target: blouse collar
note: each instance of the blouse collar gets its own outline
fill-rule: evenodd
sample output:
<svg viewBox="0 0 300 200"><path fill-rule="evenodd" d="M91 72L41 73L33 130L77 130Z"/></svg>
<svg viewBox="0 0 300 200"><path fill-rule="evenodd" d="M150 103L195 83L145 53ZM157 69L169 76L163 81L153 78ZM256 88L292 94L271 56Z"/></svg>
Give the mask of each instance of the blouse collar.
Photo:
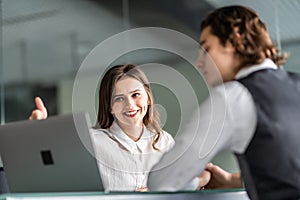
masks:
<svg viewBox="0 0 300 200"><path fill-rule="evenodd" d="M144 152L147 148L151 140L152 142L153 133L148 130L144 124L143 127L143 131L141 137L138 141L134 141L129 137L124 132L116 122L113 122L112 126L109 129L110 135L116 139L121 145L131 152L136 152L138 147L140 152Z"/></svg>

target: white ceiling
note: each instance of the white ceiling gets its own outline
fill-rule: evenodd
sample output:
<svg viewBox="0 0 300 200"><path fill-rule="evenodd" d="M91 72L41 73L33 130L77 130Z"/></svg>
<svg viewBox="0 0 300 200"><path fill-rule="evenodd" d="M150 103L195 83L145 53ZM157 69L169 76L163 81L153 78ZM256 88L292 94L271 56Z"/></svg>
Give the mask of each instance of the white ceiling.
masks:
<svg viewBox="0 0 300 200"><path fill-rule="evenodd" d="M3 72L2 76L5 83L10 83L26 81L55 81L74 73L90 50L102 41L118 33L130 28L148 26L166 27L179 31L196 39L198 34L197 27L200 22L199 11L203 16L212 7L218 7L231 4L243 4L254 8L261 16L268 26L274 40L278 41L284 48L291 52L291 58L288 64L288 68L295 71L299 71L297 54L300 47L300 27L297 22L300 18L300 0L276 0L252 1L228 0L224 1L218 0L198 1L194 0L158 1L155 6L149 1L143 1L147 4L144 8L139 1L133 0L129 1L63 0L2 0L2 32ZM173 5L175 9L166 9Z"/></svg>

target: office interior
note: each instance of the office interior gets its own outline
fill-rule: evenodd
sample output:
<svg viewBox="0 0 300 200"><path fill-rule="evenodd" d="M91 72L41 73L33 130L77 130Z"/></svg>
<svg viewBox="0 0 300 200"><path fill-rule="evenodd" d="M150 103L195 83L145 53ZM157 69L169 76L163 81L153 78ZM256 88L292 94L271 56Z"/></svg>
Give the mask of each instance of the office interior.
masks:
<svg viewBox="0 0 300 200"><path fill-rule="evenodd" d="M73 88L77 73L85 59L96 46L125 31L141 28L153 27L167 29L181 33L198 42L200 23L204 16L212 9L227 5L237 4L249 6L258 12L266 24L273 40L277 43L278 48L289 53L289 59L283 67L289 71L300 72L299 62L300 42L300 28L298 24L300 17L300 0L273 0L257 1L247 0L243 1L235 0L117 0L109 1L101 0L1 0L1 32L0 99L0 124L27 119L35 107L34 102L34 96L40 96L44 101L50 116L75 112L72 106ZM116 58L109 64L134 63L140 65L156 63L173 68L183 74L186 79L199 87L193 89L199 102L203 101L208 94L206 85L201 76L197 77L192 66L181 57L172 52L151 48L133 50ZM184 102L179 102L175 93L168 89L166 85L153 84L154 95L163 121L163 129L174 135L178 132L179 125L188 122L189 113L193 111L193 106L187 107L184 114L180 109L181 105L189 105L188 98L182 98ZM240 171L233 155L229 152L223 152L212 161L230 172ZM86 72L80 81L84 86L89 87L89 80L98 78L99 72L95 68ZM93 105L85 107L84 103L78 109L86 109L91 115L91 123L95 123L97 107ZM119 42L120 48L124 47L131 49L130 41ZM80 102L91 96L83 90L78 98L82 98ZM102 62L104 58L99 57L99 68L108 67ZM185 47L180 41L174 45ZM91 95L97 102L97 94ZM114 53L108 48L107 53ZM153 38L159 40L162 38Z"/></svg>

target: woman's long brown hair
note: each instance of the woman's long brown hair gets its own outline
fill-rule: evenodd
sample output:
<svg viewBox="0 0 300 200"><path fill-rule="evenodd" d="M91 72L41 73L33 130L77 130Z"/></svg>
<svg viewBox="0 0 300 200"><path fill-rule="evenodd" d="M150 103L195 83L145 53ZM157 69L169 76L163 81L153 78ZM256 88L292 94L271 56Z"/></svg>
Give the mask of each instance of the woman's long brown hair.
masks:
<svg viewBox="0 0 300 200"><path fill-rule="evenodd" d="M154 106L153 94L152 93L149 81L144 73L140 68L133 64L128 64L124 65L118 65L111 68L107 71L102 79L99 90L99 105L98 110L97 125L104 129L110 128L114 120L113 114L112 116L111 112L112 102L112 97L115 85L118 80L125 76L133 78L137 80L142 83L145 89L149 99L149 104L147 112L143 119L143 122L147 129L155 133L156 135L152 143L152 147L157 150L159 150L154 146L158 142L162 132L162 130L160 126L160 122L159 115L157 111Z"/></svg>

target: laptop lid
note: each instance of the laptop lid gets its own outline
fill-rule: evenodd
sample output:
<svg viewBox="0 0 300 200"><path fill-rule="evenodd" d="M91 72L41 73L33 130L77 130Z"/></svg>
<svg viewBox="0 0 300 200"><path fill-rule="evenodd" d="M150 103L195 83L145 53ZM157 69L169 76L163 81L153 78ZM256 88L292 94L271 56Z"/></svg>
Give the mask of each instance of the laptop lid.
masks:
<svg viewBox="0 0 300 200"><path fill-rule="evenodd" d="M45 120L23 121L10 123L0 126L0 152L10 192L14 193L21 192L60 192L103 191L102 183L96 160L93 155L93 149L90 137L89 127L91 127L89 118L86 113L70 114L51 117Z"/></svg>

